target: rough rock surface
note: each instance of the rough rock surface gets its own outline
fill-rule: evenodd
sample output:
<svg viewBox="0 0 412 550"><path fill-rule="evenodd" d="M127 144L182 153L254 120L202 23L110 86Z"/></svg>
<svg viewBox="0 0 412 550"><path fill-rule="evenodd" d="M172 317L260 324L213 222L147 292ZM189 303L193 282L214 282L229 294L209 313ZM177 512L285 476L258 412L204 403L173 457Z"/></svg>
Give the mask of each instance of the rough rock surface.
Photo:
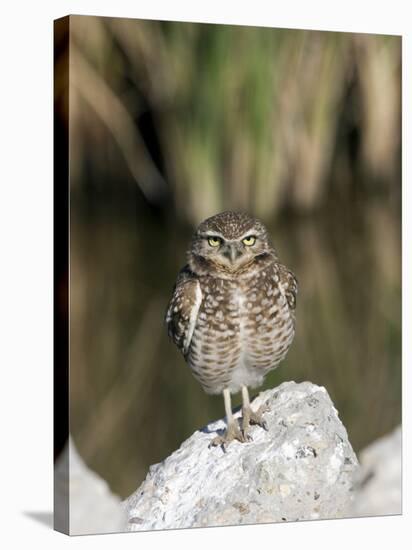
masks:
<svg viewBox="0 0 412 550"><path fill-rule="evenodd" d="M117 532L125 530L126 517L119 497L111 492L107 483L97 474L88 468L80 456L71 437L56 465L55 480L55 527L71 535L95 534ZM67 504L69 507L67 516L68 524L64 516Z"/></svg>
<svg viewBox="0 0 412 550"><path fill-rule="evenodd" d="M225 453L221 447L207 448L217 431L225 429L225 421L221 419L196 432L176 451L161 463L150 467L146 480L124 503L128 518L127 531L274 522L343 517L347 515L351 504L353 477L359 465L343 426L325 388L306 382L302 383L286 382L277 388L263 392L251 403L254 409L265 403L270 407L265 416L269 431L256 426L250 431L254 441L246 443L232 442ZM235 416L240 417L240 410Z"/></svg>
<svg viewBox="0 0 412 550"><path fill-rule="evenodd" d="M393 515L402 513L402 504L401 500L402 492L401 434L401 427L399 426L391 433L379 439L360 452L359 456L361 467L356 478L356 486L355 497L350 515L359 516Z"/></svg>

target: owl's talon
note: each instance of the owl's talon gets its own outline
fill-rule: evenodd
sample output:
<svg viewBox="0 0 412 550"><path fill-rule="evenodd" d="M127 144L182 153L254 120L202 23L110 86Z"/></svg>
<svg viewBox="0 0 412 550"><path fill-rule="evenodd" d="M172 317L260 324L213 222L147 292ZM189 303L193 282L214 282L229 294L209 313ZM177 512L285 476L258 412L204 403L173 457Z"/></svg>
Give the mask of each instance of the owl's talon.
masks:
<svg viewBox="0 0 412 550"><path fill-rule="evenodd" d="M243 430L245 433L248 429L249 425L258 425L262 427L266 431L268 431L268 426L266 421L262 417L264 413L269 411L269 407L267 405L263 405L255 412L249 407L244 407L243 412Z"/></svg>
<svg viewBox="0 0 412 550"><path fill-rule="evenodd" d="M245 436L241 430L240 430L237 423L229 423L226 430L224 434L216 436L213 440L210 441L208 448L215 446L221 446L225 453L228 445L235 439L242 443L247 440Z"/></svg>
<svg viewBox="0 0 412 550"><path fill-rule="evenodd" d="M246 431L244 431L242 430L243 435L246 442L251 442L253 441L253 437Z"/></svg>

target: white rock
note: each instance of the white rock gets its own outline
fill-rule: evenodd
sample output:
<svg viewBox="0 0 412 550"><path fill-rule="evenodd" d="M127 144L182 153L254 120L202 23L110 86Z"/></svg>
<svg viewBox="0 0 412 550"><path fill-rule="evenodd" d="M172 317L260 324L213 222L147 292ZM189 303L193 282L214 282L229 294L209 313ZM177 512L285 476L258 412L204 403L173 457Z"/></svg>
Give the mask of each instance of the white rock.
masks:
<svg viewBox="0 0 412 550"><path fill-rule="evenodd" d="M356 490L352 510L352 515L359 516L393 515L402 513L402 505L401 501L402 491L401 437L401 427L399 426L391 433L377 440L362 451L359 456L361 467L356 478Z"/></svg>
<svg viewBox="0 0 412 550"><path fill-rule="evenodd" d="M176 451L161 463L151 466L145 481L124 503L128 516L127 530L143 530L304 520L309 519L345 517L351 504L353 478L359 464L349 442L346 431L325 389L307 382L302 383L286 382L277 388L263 392L251 403L254 409L265 403L271 408L265 415L269 431L256 426L250 431L254 441L247 443L232 442L224 453L221 447L207 448L217 431L225 428L225 422L221 419L196 432Z"/></svg>
<svg viewBox="0 0 412 550"><path fill-rule="evenodd" d="M126 517L119 497L111 492L107 482L87 467L78 453L71 437L55 467L55 508L54 512L56 529L71 535L95 534L125 531Z"/></svg>

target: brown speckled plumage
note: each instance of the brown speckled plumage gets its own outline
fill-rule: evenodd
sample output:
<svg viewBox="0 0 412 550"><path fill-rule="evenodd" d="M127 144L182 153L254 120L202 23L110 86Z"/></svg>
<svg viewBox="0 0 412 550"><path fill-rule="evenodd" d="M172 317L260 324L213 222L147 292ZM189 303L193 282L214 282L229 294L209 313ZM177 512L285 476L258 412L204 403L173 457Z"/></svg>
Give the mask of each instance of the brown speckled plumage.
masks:
<svg viewBox="0 0 412 550"><path fill-rule="evenodd" d="M217 272L215 264L210 270L205 262L193 257L192 248L189 252L189 264L180 272L166 318L170 335L185 357L194 374L208 393L220 393L226 386L233 392L239 391L242 384L254 387L261 384L266 373L275 367L285 357L294 336L294 314L297 286L295 277L286 267L279 263L274 249L269 246L265 252L231 274L223 268L221 273ZM267 233L262 223L244 214L224 212L206 220L199 226L196 234L219 234L230 240L237 239L247 233L260 233L267 241ZM198 297L200 301L191 332L190 319Z"/></svg>
<svg viewBox="0 0 412 550"><path fill-rule="evenodd" d="M280 263L263 224L246 214L223 212L202 222L195 233L188 254L188 263L179 274L166 316L169 334L184 356L193 373L207 393L215 394L227 389L233 394L245 387L255 387L261 384L267 372L276 367L285 356L292 342L294 334L297 282L293 273ZM220 244L212 246L209 241L210 237ZM243 242L254 242L250 247Z"/></svg>

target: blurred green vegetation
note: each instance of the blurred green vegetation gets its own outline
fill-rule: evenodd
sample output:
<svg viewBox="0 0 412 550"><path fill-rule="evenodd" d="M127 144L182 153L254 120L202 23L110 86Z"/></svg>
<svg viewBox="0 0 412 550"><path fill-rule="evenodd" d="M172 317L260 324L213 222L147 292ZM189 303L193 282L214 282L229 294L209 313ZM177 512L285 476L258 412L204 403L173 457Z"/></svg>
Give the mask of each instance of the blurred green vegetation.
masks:
<svg viewBox="0 0 412 550"><path fill-rule="evenodd" d="M267 223L280 257L299 276L296 340L282 366L268 375L265 388L290 380L309 380L328 388L356 451L400 422L401 402L401 251L400 114L401 42L399 37L358 34L71 16L70 89L60 93L69 93L70 113L56 113L70 124L71 239L70 290L71 431L82 455L123 497L129 494L145 476L149 465L163 459L197 428L224 413L220 397L206 396L167 337L163 322L164 311L194 226L206 217L224 209L247 210Z"/></svg>

